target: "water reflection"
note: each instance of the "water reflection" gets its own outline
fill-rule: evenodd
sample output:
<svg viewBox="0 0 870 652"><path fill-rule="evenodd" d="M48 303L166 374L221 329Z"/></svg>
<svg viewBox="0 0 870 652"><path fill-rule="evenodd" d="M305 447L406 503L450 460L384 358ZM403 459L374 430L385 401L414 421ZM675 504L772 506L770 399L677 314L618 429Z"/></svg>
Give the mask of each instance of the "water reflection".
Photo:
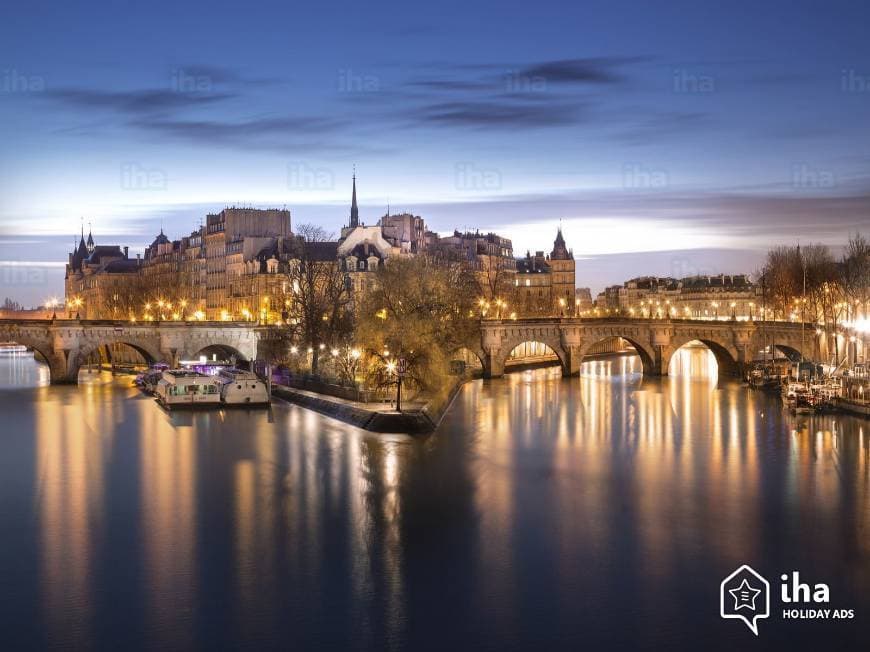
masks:
<svg viewBox="0 0 870 652"><path fill-rule="evenodd" d="M44 386L49 384L50 375L48 365L35 362L32 352L23 354L8 354L0 355L0 389Z"/></svg>
<svg viewBox="0 0 870 652"><path fill-rule="evenodd" d="M373 435L294 406L277 404L270 410L167 414L122 379L96 373L80 387L31 387L0 393L0 411L8 425L1 440L5 542L1 565L21 567L0 589L0 598L21 642L42 641L56 646L167 649L238 646L355 649L482 647L506 649L665 646L689 642L714 647L738 644L743 632L710 616L718 580L740 563L753 563L775 576L782 568L799 568L830 584L840 607L868 609L870 504L867 423L838 415L794 419L774 398L716 378L714 358L704 350L684 349L667 379L642 379L639 358L623 356L589 362L578 378L562 379L558 368L519 372L499 381L470 383L462 390L435 436L423 439ZM801 633L805 642L819 642L832 631L824 624ZM788 628L770 629L770 645L787 641ZM851 635L847 625L835 631L840 640Z"/></svg>

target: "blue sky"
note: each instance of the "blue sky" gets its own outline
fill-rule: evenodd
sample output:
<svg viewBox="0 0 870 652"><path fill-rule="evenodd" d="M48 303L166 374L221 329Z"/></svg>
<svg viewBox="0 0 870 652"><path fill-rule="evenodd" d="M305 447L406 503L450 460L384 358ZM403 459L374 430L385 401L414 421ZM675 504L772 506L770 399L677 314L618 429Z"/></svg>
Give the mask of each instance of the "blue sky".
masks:
<svg viewBox="0 0 870 652"><path fill-rule="evenodd" d="M853 2L678 3L562 2L317 3L125 2L57 3L36 1L6 9L0 39L0 293L32 304L60 291L64 256L84 219L100 243L120 243L139 251L162 225L173 238L190 231L205 214L235 204L290 207L295 223L317 222L337 232L347 215L353 165L358 173L362 218L373 223L389 206L421 214L436 232L462 228L494 229L513 238L516 252L549 248L559 221L578 259L578 284L599 288L637 275L752 272L769 244L802 240L840 244L856 229L870 230L868 128L870 124L870 9Z"/></svg>

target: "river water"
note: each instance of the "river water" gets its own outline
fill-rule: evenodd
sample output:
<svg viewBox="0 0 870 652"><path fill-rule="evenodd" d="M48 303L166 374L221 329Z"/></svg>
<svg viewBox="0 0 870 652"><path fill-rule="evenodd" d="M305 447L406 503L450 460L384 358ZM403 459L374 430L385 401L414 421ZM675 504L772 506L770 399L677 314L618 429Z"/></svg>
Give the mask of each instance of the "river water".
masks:
<svg viewBox="0 0 870 652"><path fill-rule="evenodd" d="M705 350L681 351L669 379L641 379L637 357L622 357L586 363L579 378L561 379L557 368L520 372L497 381L474 381L463 388L435 434L425 439L371 434L296 406L276 402L271 410L167 414L123 379L83 373L79 387L48 387L46 373L30 359L0 361L0 649L202 649L385 650L851 649L866 648L870 611L870 429L867 421L843 416L793 417L776 398L715 377L715 362ZM771 618L760 621L757 639L741 621L719 618L719 582L744 562L766 576L773 588ZM828 584L831 602L813 607L854 609L854 619L783 621L779 576L797 570L802 582Z"/></svg>

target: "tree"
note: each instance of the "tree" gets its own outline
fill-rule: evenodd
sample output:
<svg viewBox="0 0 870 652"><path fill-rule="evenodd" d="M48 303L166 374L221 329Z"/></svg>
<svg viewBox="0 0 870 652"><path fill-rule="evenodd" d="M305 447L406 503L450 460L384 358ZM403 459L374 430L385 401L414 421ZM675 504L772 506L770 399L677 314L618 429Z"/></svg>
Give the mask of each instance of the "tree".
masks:
<svg viewBox="0 0 870 652"><path fill-rule="evenodd" d="M6 297L3 304L2 309L5 311L9 311L13 312L22 310L23 308L19 302L15 301L8 297Z"/></svg>
<svg viewBox="0 0 870 652"><path fill-rule="evenodd" d="M848 305L848 319L854 320L867 317L870 298L870 243L861 233L857 233L850 238L842 262L842 281L844 288L845 299Z"/></svg>
<svg viewBox="0 0 870 652"><path fill-rule="evenodd" d="M508 306L514 305L516 298L516 289L515 285L516 273L516 261L507 257L489 254L477 256L479 269L476 274L479 297L491 303L502 302Z"/></svg>
<svg viewBox="0 0 870 652"><path fill-rule="evenodd" d="M434 389L440 386L448 370L449 357L457 350L472 343L477 332L475 313L478 285L474 271L465 265L421 256L412 258L394 258L377 271L377 282L362 300L357 325L357 343L380 370L397 358L405 358L408 366L406 378L423 390Z"/></svg>
<svg viewBox="0 0 870 652"><path fill-rule="evenodd" d="M290 294L285 322L291 334L292 340L311 350L311 371L316 374L321 350L335 346L345 345L352 331L353 317L350 308L350 292L346 275L339 265L336 243L321 227L304 224L297 227L297 236L286 272Z"/></svg>

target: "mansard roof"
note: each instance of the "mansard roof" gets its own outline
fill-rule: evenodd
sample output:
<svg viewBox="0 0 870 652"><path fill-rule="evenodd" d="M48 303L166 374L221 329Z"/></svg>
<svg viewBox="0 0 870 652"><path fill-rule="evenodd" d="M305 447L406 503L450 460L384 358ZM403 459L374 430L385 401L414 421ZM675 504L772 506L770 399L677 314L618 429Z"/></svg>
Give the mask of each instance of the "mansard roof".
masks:
<svg viewBox="0 0 870 652"><path fill-rule="evenodd" d="M327 241L323 242L306 242L305 245L307 259L313 261L320 261L327 262L337 260L339 243L336 241Z"/></svg>
<svg viewBox="0 0 870 652"><path fill-rule="evenodd" d="M132 259L121 259L117 260L112 260L105 265L103 269L108 273L131 273L136 272L139 266L137 261Z"/></svg>
<svg viewBox="0 0 870 652"><path fill-rule="evenodd" d="M94 247L93 252L88 257L86 261L89 265L97 265L101 263L102 259L107 258L123 258L124 255L119 245L99 245Z"/></svg>

